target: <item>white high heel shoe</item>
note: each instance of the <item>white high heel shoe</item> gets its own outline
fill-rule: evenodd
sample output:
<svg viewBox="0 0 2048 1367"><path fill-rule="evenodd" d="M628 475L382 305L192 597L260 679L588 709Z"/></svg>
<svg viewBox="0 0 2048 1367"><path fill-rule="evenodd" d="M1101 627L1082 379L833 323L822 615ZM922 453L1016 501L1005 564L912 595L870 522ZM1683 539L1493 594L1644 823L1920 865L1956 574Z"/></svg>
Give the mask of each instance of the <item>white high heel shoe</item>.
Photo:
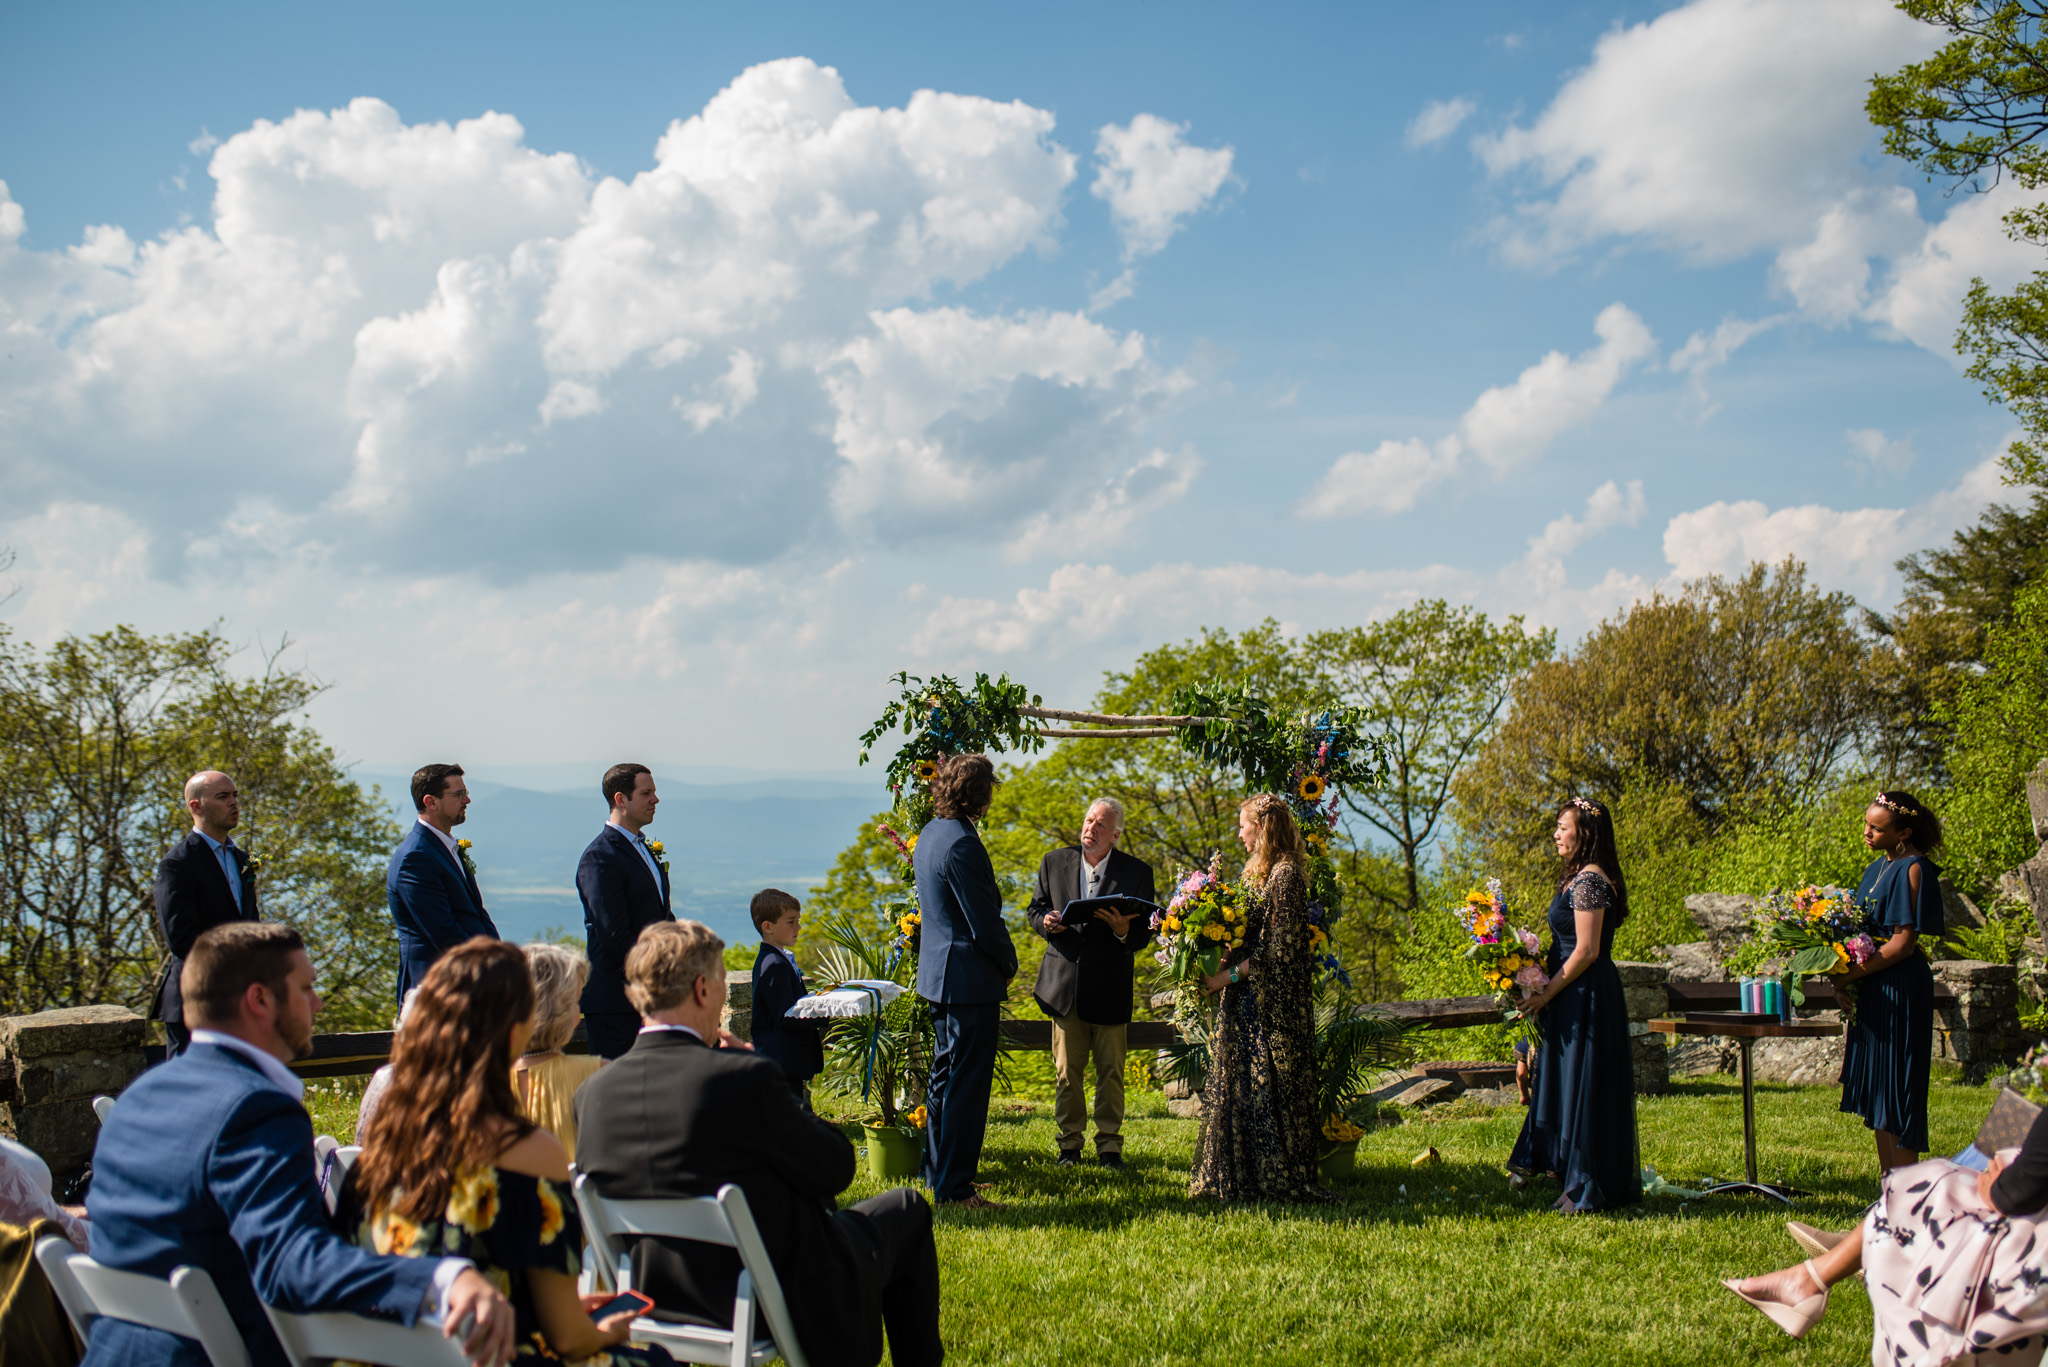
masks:
<svg viewBox="0 0 2048 1367"><path fill-rule="evenodd" d="M1828 1288L1822 1282L1809 1260L1801 1265L1818 1290L1816 1294L1792 1305L1756 1298L1742 1291L1736 1279L1725 1279L1722 1284L1739 1297L1766 1315L1786 1333L1796 1339L1802 1338L1823 1318L1828 1300Z"/></svg>

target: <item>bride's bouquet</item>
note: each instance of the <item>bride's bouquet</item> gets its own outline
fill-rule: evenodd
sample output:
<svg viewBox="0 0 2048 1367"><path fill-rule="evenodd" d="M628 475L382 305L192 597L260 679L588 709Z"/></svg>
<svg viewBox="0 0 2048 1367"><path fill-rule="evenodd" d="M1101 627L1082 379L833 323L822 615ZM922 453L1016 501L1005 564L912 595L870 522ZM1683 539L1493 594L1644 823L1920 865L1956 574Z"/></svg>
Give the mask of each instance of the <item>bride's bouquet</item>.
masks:
<svg viewBox="0 0 2048 1367"><path fill-rule="evenodd" d="M1799 979L1836 972L1868 961L1878 953L1877 936L1882 933L1871 910L1850 890L1837 886L1808 885L1791 890L1774 889L1761 900L1757 914L1760 941L1776 949L1790 952L1784 971ZM1836 993L1845 1020L1854 1018L1856 993L1854 984L1837 984ZM1794 987L1794 1002L1803 1004L1804 996Z"/></svg>
<svg viewBox="0 0 2048 1367"><path fill-rule="evenodd" d="M1181 879L1167 907L1153 915L1151 924L1158 937L1157 961L1167 969L1168 975L1182 989L1195 987L1201 979L1216 974L1225 951L1243 946L1247 924L1247 898L1242 888L1220 878L1220 854L1216 855L1207 870L1189 873Z"/></svg>
<svg viewBox="0 0 2048 1367"><path fill-rule="evenodd" d="M1533 1030L1535 1020L1521 1016L1520 1003L1549 984L1549 977L1542 966L1538 936L1529 931L1516 929L1508 920L1498 878L1470 891L1462 903L1451 910L1470 940L1463 957L1474 963L1489 986L1493 988L1508 1020L1527 1019Z"/></svg>

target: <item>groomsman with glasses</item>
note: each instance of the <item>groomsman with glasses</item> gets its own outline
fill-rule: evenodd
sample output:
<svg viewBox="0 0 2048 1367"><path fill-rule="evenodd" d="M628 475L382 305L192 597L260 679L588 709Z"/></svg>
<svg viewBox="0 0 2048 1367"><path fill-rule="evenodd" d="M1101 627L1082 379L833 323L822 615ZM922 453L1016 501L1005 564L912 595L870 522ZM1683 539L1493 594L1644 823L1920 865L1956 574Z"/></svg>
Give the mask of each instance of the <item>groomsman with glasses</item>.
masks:
<svg viewBox="0 0 2048 1367"><path fill-rule="evenodd" d="M152 891L166 952L153 1005L157 1020L164 1024L168 1058L181 1054L189 1044L180 979L182 965L200 934L220 924L260 919L256 886L249 856L234 844L230 833L240 823L239 794L233 778L217 770L193 774L183 789L186 807L194 822L193 832L169 851L160 864Z"/></svg>
<svg viewBox="0 0 2048 1367"><path fill-rule="evenodd" d="M392 856L387 872L387 898L399 942L400 960L396 999L402 1002L408 989L418 986L441 954L475 936L501 938L483 903L473 865L453 829L464 822L471 799L462 767L446 763L425 765L414 773L410 787L418 819Z"/></svg>

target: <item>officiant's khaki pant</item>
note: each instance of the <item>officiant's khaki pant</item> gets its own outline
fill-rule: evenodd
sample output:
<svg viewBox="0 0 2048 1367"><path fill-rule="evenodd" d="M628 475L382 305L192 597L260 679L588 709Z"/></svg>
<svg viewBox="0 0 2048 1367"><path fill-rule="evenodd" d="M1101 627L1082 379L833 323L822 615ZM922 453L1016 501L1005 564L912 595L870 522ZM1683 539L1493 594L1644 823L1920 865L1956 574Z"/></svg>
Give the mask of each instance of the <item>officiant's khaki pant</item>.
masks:
<svg viewBox="0 0 2048 1367"><path fill-rule="evenodd" d="M1102 1026L1088 1024L1075 1015L1054 1018L1052 1040L1056 1075L1055 1108L1058 1147L1064 1151L1079 1151L1085 1137L1088 1108L1083 1086L1091 1056L1094 1064L1094 1117L1097 1154L1118 1154L1121 1150L1120 1128L1125 1106L1124 1074L1128 1025Z"/></svg>

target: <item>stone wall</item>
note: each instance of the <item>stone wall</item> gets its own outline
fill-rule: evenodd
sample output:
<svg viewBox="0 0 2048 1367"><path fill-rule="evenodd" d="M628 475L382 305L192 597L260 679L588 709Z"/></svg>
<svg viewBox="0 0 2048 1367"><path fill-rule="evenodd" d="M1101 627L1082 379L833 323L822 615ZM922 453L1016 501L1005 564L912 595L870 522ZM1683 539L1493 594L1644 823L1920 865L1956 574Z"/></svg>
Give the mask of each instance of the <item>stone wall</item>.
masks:
<svg viewBox="0 0 2048 1367"><path fill-rule="evenodd" d="M1957 999L1955 1005L1937 1009L1935 1057L1961 1065L1969 1082L1978 1083L1994 1073L2002 1073L2018 1060L2022 1051L2018 1019L2019 971L2015 966L1972 960L1935 961L1932 965L1937 981L1950 987Z"/></svg>
<svg viewBox="0 0 2048 1367"><path fill-rule="evenodd" d="M1617 961L1615 965L1621 976L1630 1024L1630 1049L1637 1094L1660 1094L1668 1091L1670 1086L1668 1055L1663 1038L1649 1031L1647 1021L1669 1013L1667 985L1671 978L1671 969L1665 964Z"/></svg>
<svg viewBox="0 0 2048 1367"><path fill-rule="evenodd" d="M2030 905L2039 931L2044 938L2048 938L2048 759L2044 759L2025 779L2025 789L2032 825L2032 834L2041 847L2034 857L2003 876L2000 887L2001 894L2023 899Z"/></svg>
<svg viewBox="0 0 2048 1367"><path fill-rule="evenodd" d="M0 1092L0 1129L44 1157L59 1188L88 1166L98 1135L98 1121L91 1108L91 1098L98 1094L117 1095L143 1070L147 1022L138 1014L119 1006L89 1006L0 1018L0 1059L12 1067L12 1082Z"/></svg>
<svg viewBox="0 0 2048 1367"><path fill-rule="evenodd" d="M744 1041L751 1041L752 993L751 970L741 971L729 970L726 975L728 998L720 1024L737 1038Z"/></svg>

